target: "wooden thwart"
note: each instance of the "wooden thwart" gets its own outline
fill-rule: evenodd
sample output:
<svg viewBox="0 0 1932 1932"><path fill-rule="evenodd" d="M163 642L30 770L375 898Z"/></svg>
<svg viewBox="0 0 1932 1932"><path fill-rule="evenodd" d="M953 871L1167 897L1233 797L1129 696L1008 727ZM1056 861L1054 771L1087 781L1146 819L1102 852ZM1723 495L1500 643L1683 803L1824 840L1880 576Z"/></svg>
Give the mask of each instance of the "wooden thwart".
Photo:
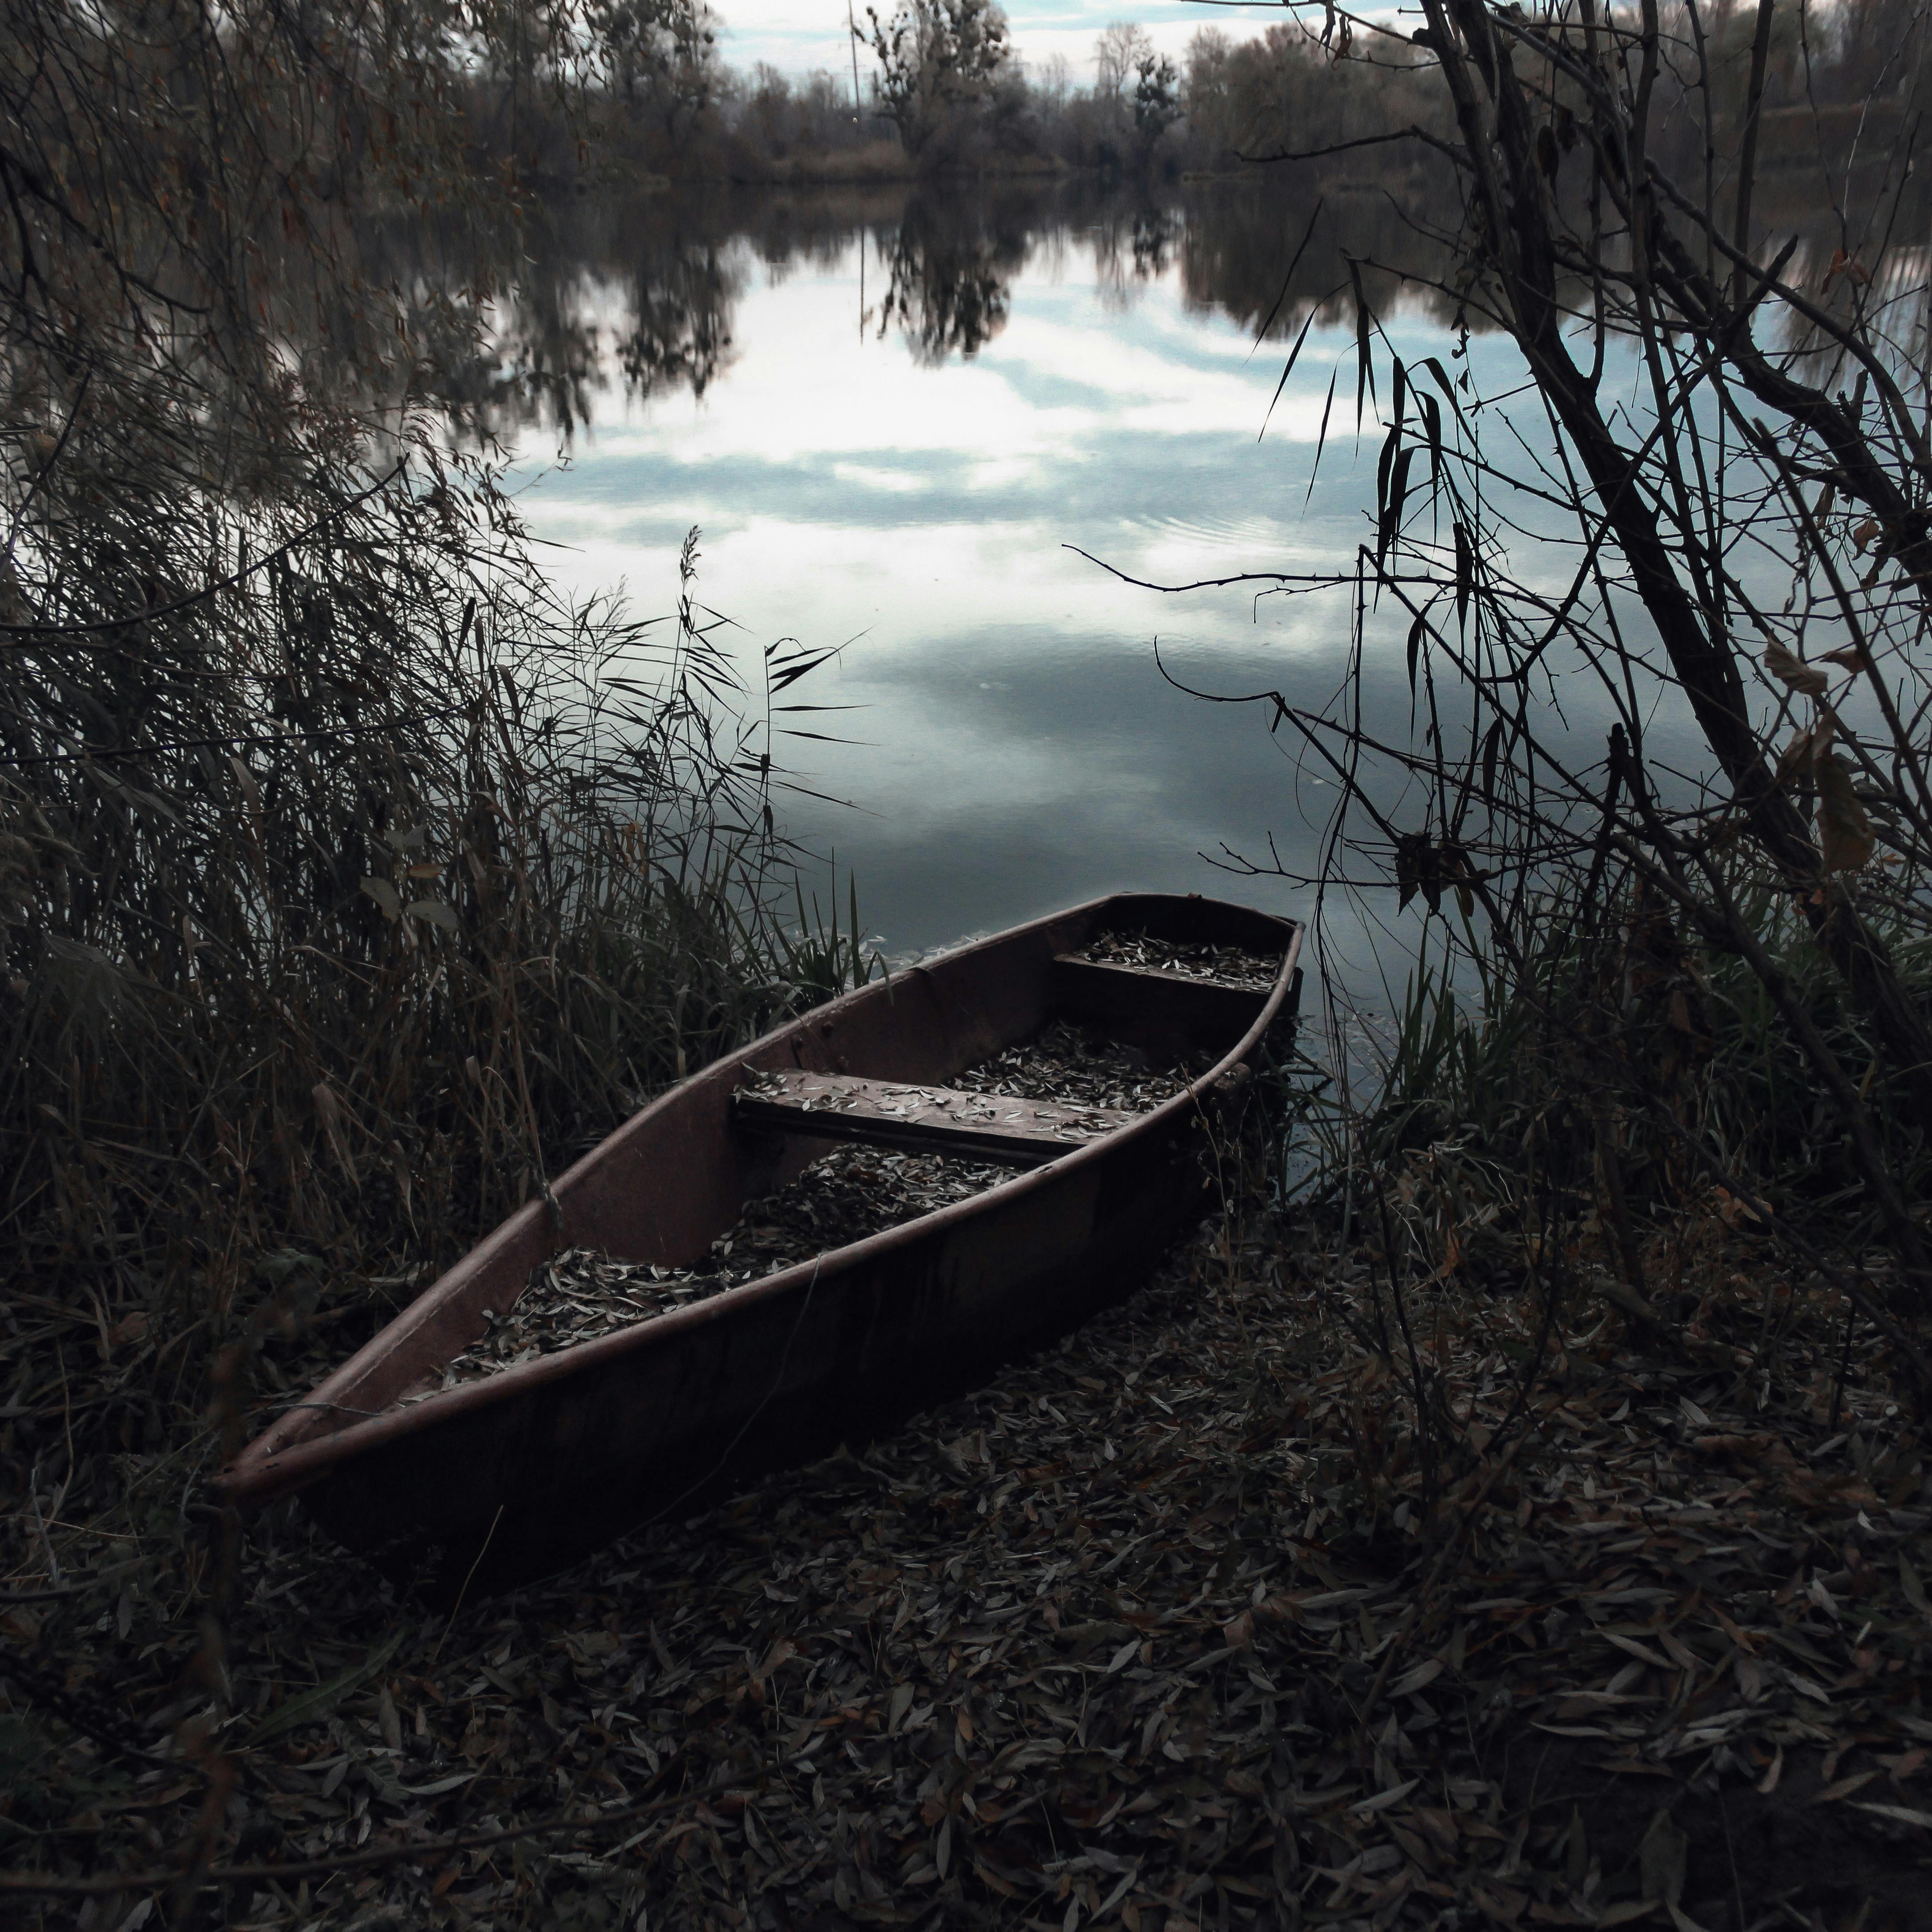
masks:
<svg viewBox="0 0 1932 1932"><path fill-rule="evenodd" d="M745 1128L820 1138L849 1140L1028 1166L1037 1166L1073 1150L1138 1118L1126 1110L1061 1105L923 1084L833 1074L781 1070L751 1073L733 1097L735 1118Z"/></svg>
<svg viewBox="0 0 1932 1932"><path fill-rule="evenodd" d="M1229 1035L1238 1036L1252 1024L1266 1003L1268 993L1192 974L1082 959L1061 955L1053 958L1051 979L1056 1011L1079 1024L1098 1027L1113 1037L1160 1058L1190 1052Z"/></svg>

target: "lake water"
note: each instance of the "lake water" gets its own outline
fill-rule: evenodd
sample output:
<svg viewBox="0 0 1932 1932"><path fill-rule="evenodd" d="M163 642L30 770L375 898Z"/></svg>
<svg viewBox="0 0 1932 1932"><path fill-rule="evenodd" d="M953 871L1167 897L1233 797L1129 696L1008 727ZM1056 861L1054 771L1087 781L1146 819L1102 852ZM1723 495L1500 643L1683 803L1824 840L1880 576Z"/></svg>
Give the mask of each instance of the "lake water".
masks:
<svg viewBox="0 0 1932 1932"><path fill-rule="evenodd" d="M561 576L587 590L626 582L640 614L670 607L686 532L702 529L700 595L756 646L784 636L844 650L794 696L841 710L788 721L850 742L783 740L803 782L844 802L790 798L790 829L856 884L865 923L894 956L939 946L1120 886L1217 893L1298 916L1310 907L1306 884L1225 870L1228 854L1312 874L1333 791L1267 731L1268 710L1203 702L1169 680L1228 696L1278 688L1294 703L1324 703L1342 682L1351 644L1346 596L1283 598L1239 586L1169 596L1122 584L1101 566L1159 583L1343 565L1372 530L1377 428L1355 434L1353 311L1324 309L1280 398L1286 326L1334 290L1348 225L1384 220L1375 203L1326 214L1268 340L1256 342L1310 212L1293 194L1243 188L1140 209L1078 193L921 203L746 200L650 206L632 224L597 215L548 268L549 340L522 352L552 374L575 430L526 430L519 449L524 509ZM1455 346L1444 319L1384 288L1390 338L1410 362ZM1330 919L1342 958L1366 966L1378 898ZM1478 382L1502 388L1508 345L1476 338ZM1340 368L1325 452L1313 472L1330 382Z"/></svg>

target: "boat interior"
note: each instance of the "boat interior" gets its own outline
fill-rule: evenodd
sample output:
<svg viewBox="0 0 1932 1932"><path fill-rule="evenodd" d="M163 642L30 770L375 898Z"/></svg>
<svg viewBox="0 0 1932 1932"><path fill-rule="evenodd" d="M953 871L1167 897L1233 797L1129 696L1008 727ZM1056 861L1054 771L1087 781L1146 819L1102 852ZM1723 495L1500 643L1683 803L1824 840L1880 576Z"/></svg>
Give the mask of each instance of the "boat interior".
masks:
<svg viewBox="0 0 1932 1932"><path fill-rule="evenodd" d="M781 1185L832 1142L844 1141L1028 1168L1053 1160L1132 1120L1134 1112L950 1085L951 1081L1060 1022L1134 1051L1152 1068L1198 1061L1201 1070L1238 1044L1264 1008L1294 933L1286 922L1213 901L1124 895L1067 919L950 955L906 976L896 998L890 986L871 987L776 1037L772 1050L749 1054L730 1077L730 1117L738 1140L763 1147L770 1164L752 1186ZM1174 949L1225 949L1264 969L1238 982L1196 963L1190 969L1091 956L1094 940L1122 936Z"/></svg>
<svg viewBox="0 0 1932 1932"><path fill-rule="evenodd" d="M1150 1065L1203 1072L1238 1047L1263 1012L1292 950L1297 930L1288 922L1215 901L1123 894L1021 928L861 988L704 1071L640 1112L459 1262L305 1405L270 1430L248 1461L390 1406L471 1345L523 1296L535 1270L562 1250L590 1250L626 1264L688 1269L734 1228L750 1204L782 1189L843 1142L1025 1169L1064 1156L1132 1122L1136 1112L976 1091L950 1082L1059 1021L1134 1051ZM1096 941L1120 934L1176 947L1226 948L1247 956L1246 982L1094 956Z"/></svg>

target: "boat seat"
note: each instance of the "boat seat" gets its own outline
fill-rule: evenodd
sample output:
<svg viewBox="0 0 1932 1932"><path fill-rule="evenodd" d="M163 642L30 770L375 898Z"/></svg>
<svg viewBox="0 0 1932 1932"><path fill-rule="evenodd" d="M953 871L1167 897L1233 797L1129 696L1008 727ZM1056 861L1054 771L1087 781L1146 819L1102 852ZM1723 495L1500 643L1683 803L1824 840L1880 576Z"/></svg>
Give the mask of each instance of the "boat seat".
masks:
<svg viewBox="0 0 1932 1932"><path fill-rule="evenodd" d="M1052 960L1052 996L1056 1012L1077 1024L1098 1027L1117 1040L1160 1058L1179 1054L1240 1036L1257 1018L1269 997L1268 992L1174 971L1086 960L1063 953Z"/></svg>
<svg viewBox="0 0 1932 1932"><path fill-rule="evenodd" d="M848 1140L1030 1168L1055 1160L1139 1117L1126 1110L1058 1104L926 1084L828 1073L780 1070L749 1073L733 1098L738 1124L753 1130L818 1138Z"/></svg>

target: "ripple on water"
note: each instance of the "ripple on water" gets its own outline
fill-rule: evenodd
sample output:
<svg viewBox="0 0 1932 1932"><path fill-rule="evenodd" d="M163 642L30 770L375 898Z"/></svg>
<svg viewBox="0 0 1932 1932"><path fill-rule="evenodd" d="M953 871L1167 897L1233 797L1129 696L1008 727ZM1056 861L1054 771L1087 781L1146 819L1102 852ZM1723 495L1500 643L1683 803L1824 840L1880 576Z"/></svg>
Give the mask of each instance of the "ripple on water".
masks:
<svg viewBox="0 0 1932 1932"><path fill-rule="evenodd" d="M1214 551L1241 554L1250 560L1244 567L1264 567L1257 560L1277 551L1283 539L1284 526L1279 518L1258 515L1237 516L1148 514L1134 519L1134 526L1160 540L1204 547Z"/></svg>

